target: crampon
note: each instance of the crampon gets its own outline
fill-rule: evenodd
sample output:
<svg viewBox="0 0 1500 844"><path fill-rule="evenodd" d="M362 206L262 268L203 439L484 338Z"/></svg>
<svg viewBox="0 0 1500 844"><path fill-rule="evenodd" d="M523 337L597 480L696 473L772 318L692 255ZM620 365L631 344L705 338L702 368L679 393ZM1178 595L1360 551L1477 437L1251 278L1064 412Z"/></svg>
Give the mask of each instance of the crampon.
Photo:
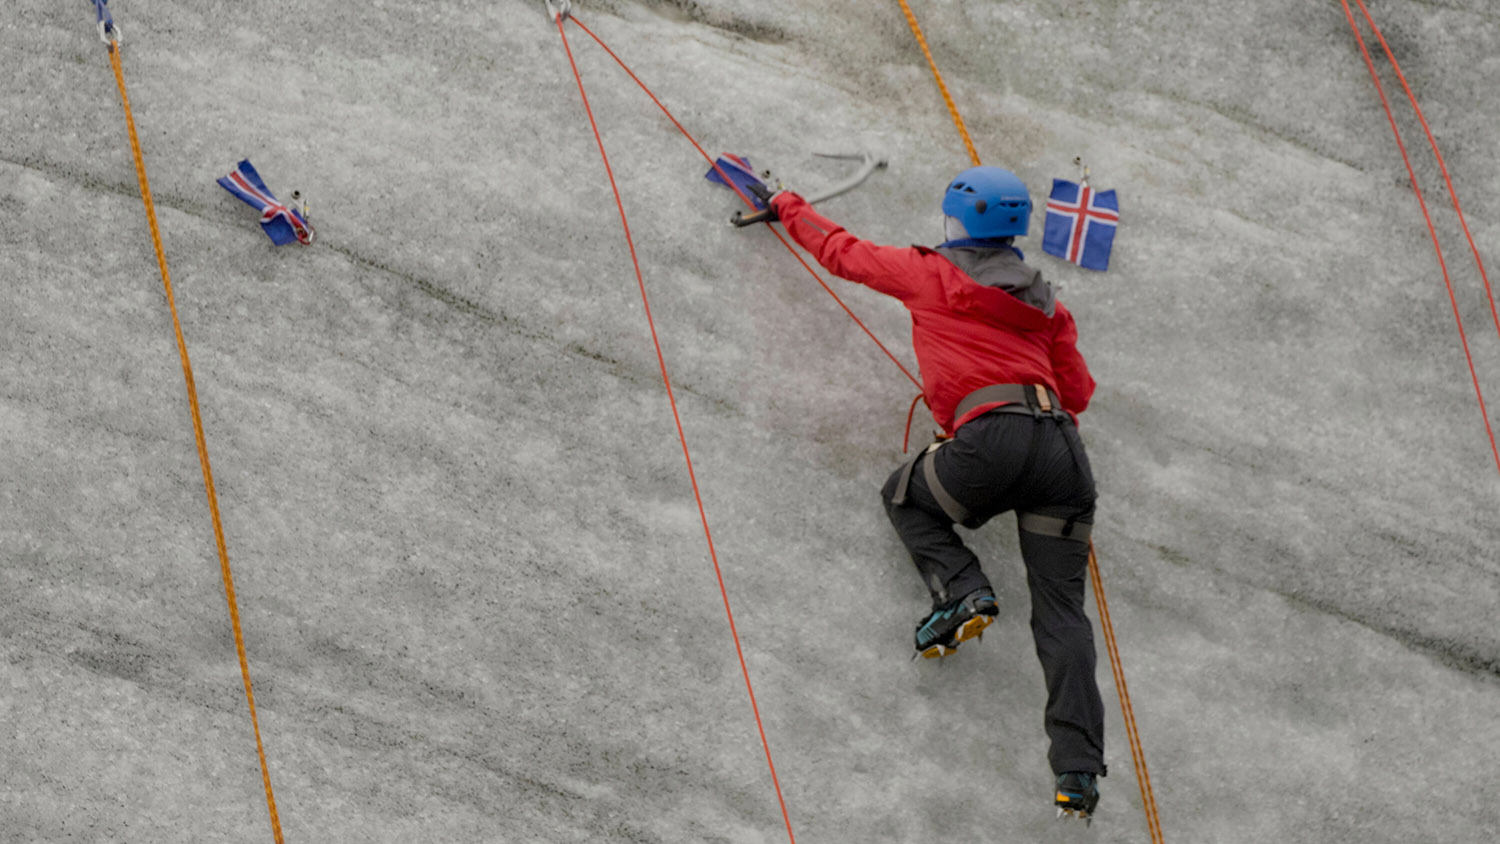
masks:
<svg viewBox="0 0 1500 844"><path fill-rule="evenodd" d="M1081 772L1067 772L1058 776L1055 797L1058 819L1069 818L1083 819L1086 825L1091 825L1093 814L1100 798L1096 774Z"/></svg>
<svg viewBox="0 0 1500 844"><path fill-rule="evenodd" d="M988 588L982 588L936 609L919 624L915 633L915 647L918 656L931 659L944 657L953 653L963 641L980 638L999 612L994 593Z"/></svg>

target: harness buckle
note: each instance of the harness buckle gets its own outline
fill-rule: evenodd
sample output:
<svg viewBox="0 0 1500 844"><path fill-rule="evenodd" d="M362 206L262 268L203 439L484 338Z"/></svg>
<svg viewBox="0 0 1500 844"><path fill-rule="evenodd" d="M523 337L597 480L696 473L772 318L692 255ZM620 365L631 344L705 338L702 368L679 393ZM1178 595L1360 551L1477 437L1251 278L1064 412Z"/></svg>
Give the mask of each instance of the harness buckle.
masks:
<svg viewBox="0 0 1500 844"><path fill-rule="evenodd" d="M1047 388L1040 384L1032 384L1038 408L1044 413L1052 411L1052 407L1048 393Z"/></svg>

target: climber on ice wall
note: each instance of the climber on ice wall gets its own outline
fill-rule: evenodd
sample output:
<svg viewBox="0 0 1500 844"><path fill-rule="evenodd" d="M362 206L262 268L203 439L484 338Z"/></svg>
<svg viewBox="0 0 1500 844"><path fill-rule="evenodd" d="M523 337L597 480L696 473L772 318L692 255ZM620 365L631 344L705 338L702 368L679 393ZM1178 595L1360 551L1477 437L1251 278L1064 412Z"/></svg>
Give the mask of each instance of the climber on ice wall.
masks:
<svg viewBox="0 0 1500 844"><path fill-rule="evenodd" d="M854 237L793 191L774 191L759 182L749 186L797 241L830 272L901 300L913 316L913 348L920 366L924 396L945 436L892 473L881 492L887 513L931 595L932 609L916 626L915 652L938 659L980 635L999 613L995 595L978 559L955 532L955 524L975 529L998 514L1015 511L1031 600L1031 625L1048 692L1045 717L1058 809L1088 817L1099 800L1097 778L1104 775L1102 702L1095 677L1096 658L1092 626L1084 611L1085 584L1096 493L1090 465L1075 424L1091 398L1095 384L1078 349L1075 321L1037 269L1028 266L1013 240L1028 233L1032 204L1026 185L1009 170L979 165L962 172L948 184L942 203L946 241L932 248L882 246Z"/></svg>

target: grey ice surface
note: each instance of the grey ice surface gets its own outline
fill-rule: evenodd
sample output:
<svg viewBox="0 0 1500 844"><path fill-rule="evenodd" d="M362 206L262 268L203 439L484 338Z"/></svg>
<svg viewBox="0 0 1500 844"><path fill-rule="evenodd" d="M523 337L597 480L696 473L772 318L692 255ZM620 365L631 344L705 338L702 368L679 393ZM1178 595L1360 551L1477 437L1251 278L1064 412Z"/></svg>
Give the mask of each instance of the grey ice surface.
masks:
<svg viewBox="0 0 1500 844"><path fill-rule="evenodd" d="M559 36L539 0L113 2L126 72L201 404L280 819L288 842L775 842L787 840L616 210ZM912 2L985 162L1014 168L1039 197L1083 155L1098 186L1119 191L1124 219L1108 274L1077 270L1022 242L1075 314L1099 388L1082 428L1102 490L1095 539L1167 842L1478 842L1495 838L1500 745L1498 472L1430 238L1339 0ZM8 0L0 20L0 842L268 842L270 831L177 353L108 60L85 2ZM1054 822L1023 576L1007 519L971 535L1003 602L998 625L943 665L907 659L925 595L879 508L877 488L897 462L911 385L766 230L727 227L735 197L704 182L700 156L580 28L567 28L621 190L738 632L797 841L1147 841L1146 826L1108 660L1101 656L1112 771L1093 827ZM735 151L809 191L844 175L812 152L873 149L891 166L823 210L858 234L895 245L938 240L940 189L969 160L896 1L577 0L577 16L616 50L712 153ZM1500 17L1490 0L1369 0L1445 152L1476 243L1494 267L1500 226ZM1500 402L1500 336L1438 171L1394 77L1384 74L1438 229L1482 386ZM276 191L309 196L318 243L277 249L214 179L248 155ZM827 281L909 368L908 320L899 303L833 279Z"/></svg>

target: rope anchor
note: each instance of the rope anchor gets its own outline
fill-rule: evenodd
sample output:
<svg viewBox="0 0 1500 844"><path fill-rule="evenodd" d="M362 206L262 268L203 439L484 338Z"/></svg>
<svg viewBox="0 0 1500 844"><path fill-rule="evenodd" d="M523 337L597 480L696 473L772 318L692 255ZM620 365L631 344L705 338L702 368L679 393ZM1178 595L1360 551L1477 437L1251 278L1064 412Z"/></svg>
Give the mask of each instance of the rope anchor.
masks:
<svg viewBox="0 0 1500 844"><path fill-rule="evenodd" d="M114 45L122 42L123 38L121 30L114 23L107 7L108 0L93 0L96 10L98 32L101 42L107 45Z"/></svg>
<svg viewBox="0 0 1500 844"><path fill-rule="evenodd" d="M549 14L555 22L571 16L571 0L545 0Z"/></svg>

